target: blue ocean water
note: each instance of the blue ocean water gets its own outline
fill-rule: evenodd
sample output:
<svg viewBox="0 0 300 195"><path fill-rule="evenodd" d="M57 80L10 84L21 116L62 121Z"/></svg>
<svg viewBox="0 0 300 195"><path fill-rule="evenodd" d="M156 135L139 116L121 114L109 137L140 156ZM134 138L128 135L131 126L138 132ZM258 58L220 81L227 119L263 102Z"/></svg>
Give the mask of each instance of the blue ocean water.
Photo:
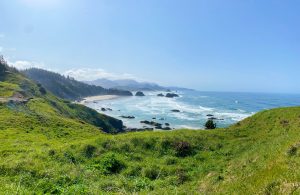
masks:
<svg viewBox="0 0 300 195"><path fill-rule="evenodd" d="M90 102L86 102L87 106L95 109L99 112L121 119L127 127L136 128L140 128L145 125L139 122L143 120L155 121L161 123L169 123L172 128L180 128L203 129L203 126L208 118L207 114L211 114L215 117L222 120L216 120L218 127L226 127L254 114L259 111L271 108L293 106L300 106L300 95L288 94L275 94L253 93L210 92L185 91L177 92L181 97L175 98L158 97L157 94L162 93L166 94L166 92L144 92L146 96L142 97L121 97L116 99ZM126 119L119 117L123 115L128 116L135 116L135 119ZM102 112L101 108L110 108L113 110ZM177 109L181 112L172 112L173 109ZM158 120L162 118L165 120Z"/></svg>

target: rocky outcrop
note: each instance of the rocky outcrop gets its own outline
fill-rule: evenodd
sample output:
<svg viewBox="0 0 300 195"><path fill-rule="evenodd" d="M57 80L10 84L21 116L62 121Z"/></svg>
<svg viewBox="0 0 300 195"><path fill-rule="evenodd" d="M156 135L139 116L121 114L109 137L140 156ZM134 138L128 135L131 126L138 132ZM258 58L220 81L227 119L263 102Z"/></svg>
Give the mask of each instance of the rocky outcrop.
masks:
<svg viewBox="0 0 300 195"><path fill-rule="evenodd" d="M136 92L135 96L140 96L141 97L146 95L143 93L144 92L139 91L137 92Z"/></svg>
<svg viewBox="0 0 300 195"><path fill-rule="evenodd" d="M176 109L174 109L170 111L174 112L180 112L180 110Z"/></svg>
<svg viewBox="0 0 300 195"><path fill-rule="evenodd" d="M153 128L147 128L149 127L141 128L126 128L128 127L124 128L124 131L127 132L133 132L148 131L152 131L155 129Z"/></svg>
<svg viewBox="0 0 300 195"><path fill-rule="evenodd" d="M140 121L140 123L147 124L148 125L155 126L156 129L162 129L162 124L158 123L154 121L150 121L144 120L145 121Z"/></svg>
<svg viewBox="0 0 300 195"><path fill-rule="evenodd" d="M130 119L134 119L136 117L132 116L125 116L124 115L120 116L121 118Z"/></svg>
<svg viewBox="0 0 300 195"><path fill-rule="evenodd" d="M161 93L156 95L159 97L163 97L165 96Z"/></svg>
<svg viewBox="0 0 300 195"><path fill-rule="evenodd" d="M165 97L170 98L179 97L179 95L174 93L167 93Z"/></svg>

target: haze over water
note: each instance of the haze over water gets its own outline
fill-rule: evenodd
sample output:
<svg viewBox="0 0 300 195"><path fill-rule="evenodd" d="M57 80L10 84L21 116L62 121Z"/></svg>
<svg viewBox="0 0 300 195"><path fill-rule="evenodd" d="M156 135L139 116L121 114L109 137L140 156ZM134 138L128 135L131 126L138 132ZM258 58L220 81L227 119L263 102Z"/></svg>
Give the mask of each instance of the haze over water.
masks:
<svg viewBox="0 0 300 195"><path fill-rule="evenodd" d="M300 95L280 94L246 93L213 92L183 91L177 93L181 96L178 98L174 98L158 97L157 94L161 92L145 92L145 97L122 97L116 99L85 103L86 105L97 110L99 112L121 119L127 127L136 128L141 128L145 125L139 122L143 120L155 121L163 124L168 122L172 128L182 128L203 129L204 124L208 118L207 114L212 114L217 118L222 120L216 120L218 127L226 127L254 114L259 111L267 109L279 107L294 106L300 105ZM119 117L123 115L126 116L134 116L136 119L126 119ZM114 111L108 111L102 112L100 108L110 108ZM181 112L172 112L173 109L177 109ZM163 118L166 120L158 120ZM154 120L151 118L157 118Z"/></svg>

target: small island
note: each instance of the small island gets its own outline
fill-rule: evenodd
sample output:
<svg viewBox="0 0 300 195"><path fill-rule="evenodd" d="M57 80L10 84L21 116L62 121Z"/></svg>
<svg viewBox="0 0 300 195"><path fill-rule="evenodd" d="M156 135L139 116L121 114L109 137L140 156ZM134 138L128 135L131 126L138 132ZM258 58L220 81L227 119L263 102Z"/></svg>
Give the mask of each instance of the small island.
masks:
<svg viewBox="0 0 300 195"><path fill-rule="evenodd" d="M141 97L146 95L143 93L144 92L139 91L137 92L136 92L135 96L140 96Z"/></svg>

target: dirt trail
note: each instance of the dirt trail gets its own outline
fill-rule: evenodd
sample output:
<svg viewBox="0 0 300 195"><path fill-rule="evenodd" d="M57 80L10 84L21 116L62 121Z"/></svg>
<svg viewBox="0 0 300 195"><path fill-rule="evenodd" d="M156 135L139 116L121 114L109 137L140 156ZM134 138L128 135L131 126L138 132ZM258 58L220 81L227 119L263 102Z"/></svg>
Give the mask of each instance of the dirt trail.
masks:
<svg viewBox="0 0 300 195"><path fill-rule="evenodd" d="M20 103L28 102L29 99L24 97L24 96L19 93L15 93L12 97L4 98L6 97L0 97L0 102L2 103L11 102L9 101Z"/></svg>

